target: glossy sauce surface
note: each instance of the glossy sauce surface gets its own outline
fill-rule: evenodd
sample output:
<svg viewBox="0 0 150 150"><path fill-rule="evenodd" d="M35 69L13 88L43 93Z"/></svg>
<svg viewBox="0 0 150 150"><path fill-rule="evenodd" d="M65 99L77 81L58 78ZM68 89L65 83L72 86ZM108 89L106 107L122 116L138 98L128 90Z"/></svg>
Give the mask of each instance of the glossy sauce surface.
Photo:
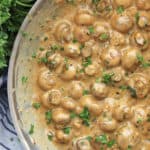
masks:
<svg viewBox="0 0 150 150"><path fill-rule="evenodd" d="M52 18L47 20L46 25L42 26L43 34L38 51L34 56L34 61L36 61L36 83L35 92L37 96L34 98L33 109L36 107L37 115L41 116L40 121L45 122L49 131L48 137L52 142L58 146L58 149L71 150L150 150L150 97L149 93L150 89L150 0L94 0L68 1L58 0L54 2L58 5L58 10Z"/></svg>

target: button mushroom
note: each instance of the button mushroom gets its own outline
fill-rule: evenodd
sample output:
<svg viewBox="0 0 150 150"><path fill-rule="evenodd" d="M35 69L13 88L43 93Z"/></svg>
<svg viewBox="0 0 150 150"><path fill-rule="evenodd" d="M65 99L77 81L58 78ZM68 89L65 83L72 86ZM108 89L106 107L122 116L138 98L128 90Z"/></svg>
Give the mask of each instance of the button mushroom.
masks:
<svg viewBox="0 0 150 150"><path fill-rule="evenodd" d="M128 146L134 147L139 143L141 139L139 134L136 130L132 124L128 123L123 125L118 129L116 136L117 138L117 142L119 147L124 150L128 149Z"/></svg>
<svg viewBox="0 0 150 150"><path fill-rule="evenodd" d="M91 146L90 142L88 141L89 140L84 137L80 137L82 138L79 138L73 141L73 148L71 149L76 150L93 150L93 148Z"/></svg>
<svg viewBox="0 0 150 150"><path fill-rule="evenodd" d="M54 108L52 111L52 118L55 123L60 124L65 124L69 122L70 120L70 116L69 112L62 108Z"/></svg>
<svg viewBox="0 0 150 150"><path fill-rule="evenodd" d="M133 26L133 22L132 18L128 15L126 14L128 13L124 12L121 14L117 14L119 13L115 12L112 17L111 20L112 27L118 31L123 33L127 33Z"/></svg>
<svg viewBox="0 0 150 150"><path fill-rule="evenodd" d="M111 48L106 49L105 48L102 52L101 58L106 66L110 67L114 67L120 64L121 59L121 55L119 51L114 47L109 47Z"/></svg>
<svg viewBox="0 0 150 150"><path fill-rule="evenodd" d="M43 69L39 74L38 79L38 83L41 88L41 89L45 90L49 90L50 89L55 85L56 81L56 79L54 75L47 69Z"/></svg>
<svg viewBox="0 0 150 150"><path fill-rule="evenodd" d="M69 56L70 57L76 57L80 55L80 47L79 43L67 43L66 45L65 43L64 50L65 55Z"/></svg>
<svg viewBox="0 0 150 150"><path fill-rule="evenodd" d="M122 65L125 69L132 71L137 67L138 62L137 58L137 54L141 53L140 52L137 48L133 47L127 47L122 53L121 59Z"/></svg>
<svg viewBox="0 0 150 150"><path fill-rule="evenodd" d="M81 25L89 25L93 24L94 20L94 17L92 11L88 8L80 8L75 15L75 20L76 24Z"/></svg>
<svg viewBox="0 0 150 150"><path fill-rule="evenodd" d="M102 110L102 108L100 104L98 104L98 103L93 96L89 95L86 95L80 98L82 99L79 100L79 104L80 103L82 107L87 107L92 113L96 114L100 114Z"/></svg>
<svg viewBox="0 0 150 150"><path fill-rule="evenodd" d="M53 90L48 91L44 93L41 97L42 102L45 107L50 107L52 105L59 105L61 100L61 92L58 90L53 89Z"/></svg>
<svg viewBox="0 0 150 150"><path fill-rule="evenodd" d="M146 95L147 97L147 95L149 91L149 80L147 76L148 75L146 75L142 73L135 73L130 76L127 84L132 88L135 89L137 98L144 98Z"/></svg>
<svg viewBox="0 0 150 150"><path fill-rule="evenodd" d="M75 40L76 38L79 42L83 43L89 40L90 38L89 31L87 27L81 26L83 27L76 27L74 31L74 32Z"/></svg>
<svg viewBox="0 0 150 150"><path fill-rule="evenodd" d="M108 94L108 86L107 88L106 84L102 83L94 83L91 88L92 94L98 98L101 99L105 98Z"/></svg>
<svg viewBox="0 0 150 150"><path fill-rule="evenodd" d="M70 89L70 93L71 97L75 99L79 99L82 95L83 93L83 89L84 87L82 82L78 81L73 81L71 84Z"/></svg>
<svg viewBox="0 0 150 150"><path fill-rule="evenodd" d="M62 104L61 102L62 106L63 107L68 110L73 110L71 111L75 110L76 106L76 102L71 98L70 97L66 97L62 99Z"/></svg>
<svg viewBox="0 0 150 150"><path fill-rule="evenodd" d="M98 123L101 130L102 128L102 130L107 132L111 132L115 130L116 130L117 126L117 123L115 119L113 117L112 119L112 114L110 112L106 111L105 113L104 111L98 119Z"/></svg>
<svg viewBox="0 0 150 150"><path fill-rule="evenodd" d="M66 20L62 20L58 22L57 22L55 26L54 35L56 39L60 42L65 42L65 41L69 42L70 41L73 39L73 27L70 21Z"/></svg>

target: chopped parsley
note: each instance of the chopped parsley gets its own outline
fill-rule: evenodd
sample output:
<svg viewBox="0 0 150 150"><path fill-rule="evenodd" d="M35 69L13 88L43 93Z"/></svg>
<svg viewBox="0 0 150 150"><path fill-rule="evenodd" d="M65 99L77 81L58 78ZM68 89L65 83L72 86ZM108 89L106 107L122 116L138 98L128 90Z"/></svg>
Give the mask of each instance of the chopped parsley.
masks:
<svg viewBox="0 0 150 150"><path fill-rule="evenodd" d="M129 144L127 150L132 150L132 146L130 145Z"/></svg>
<svg viewBox="0 0 150 150"><path fill-rule="evenodd" d="M116 11L117 11L118 14L122 14L124 11L124 7L122 6L118 6Z"/></svg>
<svg viewBox="0 0 150 150"><path fill-rule="evenodd" d="M89 142L90 140L91 142L92 138L91 136L87 136L86 138Z"/></svg>
<svg viewBox="0 0 150 150"><path fill-rule="evenodd" d="M80 46L80 50L81 50L85 47L84 44L81 44Z"/></svg>
<svg viewBox="0 0 150 150"><path fill-rule="evenodd" d="M52 113L49 109L49 111L45 112L45 118L47 122L47 124L51 124L50 123L52 119Z"/></svg>
<svg viewBox="0 0 150 150"><path fill-rule="evenodd" d="M94 27L93 26L89 26L88 29L90 34L93 34L94 32Z"/></svg>
<svg viewBox="0 0 150 150"><path fill-rule="evenodd" d="M111 148L116 142L114 139L109 141L106 135L104 134L101 135L96 137L95 140L97 142L102 144L107 145L107 147Z"/></svg>
<svg viewBox="0 0 150 150"><path fill-rule="evenodd" d="M72 42L75 43L79 42L78 41L78 40L74 38Z"/></svg>
<svg viewBox="0 0 150 150"><path fill-rule="evenodd" d="M45 49L42 47L40 47L39 50L42 51Z"/></svg>
<svg viewBox="0 0 150 150"><path fill-rule="evenodd" d="M36 58L36 52L33 52L32 57L32 58Z"/></svg>
<svg viewBox="0 0 150 150"><path fill-rule="evenodd" d="M137 97L136 90L130 86L128 86L127 89L129 90L130 94L133 98L136 98Z"/></svg>
<svg viewBox="0 0 150 150"><path fill-rule="evenodd" d="M71 129L71 127L65 127L63 130L63 131L65 134L69 134Z"/></svg>
<svg viewBox="0 0 150 150"><path fill-rule="evenodd" d="M45 65L48 61L47 57L43 57L38 60L39 63L44 63Z"/></svg>
<svg viewBox="0 0 150 150"><path fill-rule="evenodd" d="M39 109L41 107L41 103L37 102L35 103L33 103L32 106L33 107L36 109Z"/></svg>
<svg viewBox="0 0 150 150"><path fill-rule="evenodd" d="M85 58L84 58L82 62L82 66L85 67L86 67L92 64L92 60L90 56Z"/></svg>
<svg viewBox="0 0 150 150"><path fill-rule="evenodd" d="M84 107L84 109L79 115L79 117L83 120L83 124L86 126L90 126L90 113L87 107Z"/></svg>
<svg viewBox="0 0 150 150"><path fill-rule="evenodd" d="M85 96L83 95L88 95L89 94L89 90L85 90L87 89L83 90L83 91L82 95Z"/></svg>
<svg viewBox="0 0 150 150"><path fill-rule="evenodd" d="M138 23L140 16L139 12L138 11L135 15L136 24L137 23Z"/></svg>
<svg viewBox="0 0 150 150"><path fill-rule="evenodd" d="M125 90L129 88L125 85L121 85L119 88L122 90Z"/></svg>
<svg viewBox="0 0 150 150"><path fill-rule="evenodd" d="M108 141L107 146L110 148L117 142L113 139L113 140Z"/></svg>
<svg viewBox="0 0 150 150"><path fill-rule="evenodd" d="M147 121L150 122L150 116L148 116Z"/></svg>
<svg viewBox="0 0 150 150"><path fill-rule="evenodd" d="M52 141L53 135L52 134L48 134L47 136L49 141Z"/></svg>
<svg viewBox="0 0 150 150"><path fill-rule="evenodd" d="M23 84L27 83L28 79L28 77L24 76L23 75L21 79L22 83Z"/></svg>
<svg viewBox="0 0 150 150"><path fill-rule="evenodd" d="M99 38L101 40L108 40L109 38L109 34L107 33L102 33Z"/></svg>
<svg viewBox="0 0 150 150"><path fill-rule="evenodd" d="M69 59L66 57L65 56L64 61L66 70L70 69L69 68L69 62L68 64Z"/></svg>
<svg viewBox="0 0 150 150"><path fill-rule="evenodd" d="M73 112L70 113L70 118L73 119L77 117L77 114Z"/></svg>
<svg viewBox="0 0 150 150"><path fill-rule="evenodd" d="M142 118L138 118L137 122L138 124L142 123Z"/></svg>
<svg viewBox="0 0 150 150"><path fill-rule="evenodd" d="M103 83L108 84L112 83L112 78L114 75L114 73L104 73L102 77L102 81Z"/></svg>
<svg viewBox="0 0 150 150"><path fill-rule="evenodd" d="M107 144L108 140L107 142L107 137L104 133L103 135L97 136L95 139L95 141L99 143L99 142L103 144Z"/></svg>
<svg viewBox="0 0 150 150"><path fill-rule="evenodd" d="M92 0L93 5L94 4L99 4L97 3L101 0Z"/></svg>
<svg viewBox="0 0 150 150"><path fill-rule="evenodd" d="M30 135L34 133L34 126L35 125L31 124L29 132Z"/></svg>
<svg viewBox="0 0 150 150"><path fill-rule="evenodd" d="M146 61L145 61L143 56L139 54L137 54L137 59L141 65L141 66L145 68L150 67L150 63Z"/></svg>

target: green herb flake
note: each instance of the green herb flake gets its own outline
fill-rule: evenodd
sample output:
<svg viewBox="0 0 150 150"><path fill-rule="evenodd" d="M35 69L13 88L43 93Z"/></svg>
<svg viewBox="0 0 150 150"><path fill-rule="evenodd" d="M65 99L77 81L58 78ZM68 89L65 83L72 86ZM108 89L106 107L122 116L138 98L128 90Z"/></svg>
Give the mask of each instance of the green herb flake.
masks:
<svg viewBox="0 0 150 150"><path fill-rule="evenodd" d="M118 87L122 90L125 90L129 88L125 85L122 85Z"/></svg>
<svg viewBox="0 0 150 150"><path fill-rule="evenodd" d="M95 27L91 26L89 28L88 26L89 33L92 34L94 33L94 28Z"/></svg>
<svg viewBox="0 0 150 150"><path fill-rule="evenodd" d="M48 63L48 61L47 57L43 57L39 59L38 62L40 63L44 63L44 64Z"/></svg>
<svg viewBox="0 0 150 150"><path fill-rule="evenodd" d="M140 16L139 12L138 11L135 15L136 24L137 23L138 23Z"/></svg>
<svg viewBox="0 0 150 150"><path fill-rule="evenodd" d="M41 107L41 103L37 102L35 103L33 103L32 106L33 107L36 109L39 109Z"/></svg>
<svg viewBox="0 0 150 150"><path fill-rule="evenodd" d="M25 37L29 36L28 35L28 33L24 31L20 31L22 36Z"/></svg>
<svg viewBox="0 0 150 150"><path fill-rule="evenodd" d="M86 138L89 142L90 140L91 142L92 138L91 136L87 136Z"/></svg>
<svg viewBox="0 0 150 150"><path fill-rule="evenodd" d="M143 120L141 119L143 118L138 118L137 123L140 124L141 124Z"/></svg>
<svg viewBox="0 0 150 150"><path fill-rule="evenodd" d="M84 44L81 44L80 46L80 50L81 50L85 47Z"/></svg>
<svg viewBox="0 0 150 150"><path fill-rule="evenodd" d="M84 109L79 115L79 117L83 120L83 124L86 126L90 126L90 113L87 107L84 107Z"/></svg>
<svg viewBox="0 0 150 150"><path fill-rule="evenodd" d="M95 139L96 142L104 144L107 144L108 140L107 141L107 137L104 133L103 135L97 136Z"/></svg>
<svg viewBox="0 0 150 150"><path fill-rule="evenodd" d="M74 38L72 41L73 43L77 43L78 41L78 40Z"/></svg>
<svg viewBox="0 0 150 150"><path fill-rule="evenodd" d="M45 38L44 36L44 41L47 41L48 39L47 35Z"/></svg>
<svg viewBox="0 0 150 150"><path fill-rule="evenodd" d="M102 81L103 83L108 84L112 83L112 78L114 75L114 73L104 73L102 77Z"/></svg>
<svg viewBox="0 0 150 150"><path fill-rule="evenodd" d="M86 67L92 64L92 60L90 56L85 58L84 58L82 62L82 66L85 67Z"/></svg>
<svg viewBox="0 0 150 150"><path fill-rule="evenodd" d="M107 145L110 149L116 142L115 140L110 140L111 141L108 141Z"/></svg>
<svg viewBox="0 0 150 150"><path fill-rule="evenodd" d="M109 38L109 34L107 33L102 33L99 38L101 40L108 40Z"/></svg>
<svg viewBox="0 0 150 150"><path fill-rule="evenodd" d="M129 90L130 94L133 98L137 98L136 90L130 86L128 86L127 89Z"/></svg>
<svg viewBox="0 0 150 150"><path fill-rule="evenodd" d="M92 0L93 5L94 4L98 4L100 0Z"/></svg>
<svg viewBox="0 0 150 150"><path fill-rule="evenodd" d="M48 134L47 136L49 141L52 141L53 137L53 135L52 134Z"/></svg>
<svg viewBox="0 0 150 150"><path fill-rule="evenodd" d="M34 133L34 126L35 125L31 124L29 132L30 135Z"/></svg>
<svg viewBox="0 0 150 150"><path fill-rule="evenodd" d="M45 49L42 47L40 47L39 50L42 51Z"/></svg>
<svg viewBox="0 0 150 150"><path fill-rule="evenodd" d="M130 145L129 144L127 150L132 150L132 146Z"/></svg>
<svg viewBox="0 0 150 150"><path fill-rule="evenodd" d="M141 54L137 54L137 59L141 65L141 67L145 68L150 67L150 63L144 60L144 58Z"/></svg>
<svg viewBox="0 0 150 150"><path fill-rule="evenodd" d="M36 58L36 52L33 52L32 57L32 58Z"/></svg>
<svg viewBox="0 0 150 150"><path fill-rule="evenodd" d="M24 76L23 75L21 79L22 83L23 84L27 83L28 79L28 77Z"/></svg>
<svg viewBox="0 0 150 150"><path fill-rule="evenodd" d="M52 119L52 113L49 109L49 111L45 112L45 118L47 122L47 124L50 124Z"/></svg>
<svg viewBox="0 0 150 150"><path fill-rule="evenodd" d="M71 127L65 127L63 130L64 133L66 134L70 134Z"/></svg>
<svg viewBox="0 0 150 150"><path fill-rule="evenodd" d="M77 114L73 112L70 113L70 118L73 119L77 117Z"/></svg>
<svg viewBox="0 0 150 150"><path fill-rule="evenodd" d="M118 14L122 14L124 11L124 7L122 6L118 6L116 11L117 11Z"/></svg>
<svg viewBox="0 0 150 150"><path fill-rule="evenodd" d="M66 70L70 69L69 68L69 62L68 64L69 60L66 56L64 59L64 61Z"/></svg>
<svg viewBox="0 0 150 150"><path fill-rule="evenodd" d="M87 89L83 90L83 91L82 95L85 96L83 95L88 95L89 94L89 90L85 90Z"/></svg>
<svg viewBox="0 0 150 150"><path fill-rule="evenodd" d="M150 116L148 116L147 121L148 122L150 122Z"/></svg>

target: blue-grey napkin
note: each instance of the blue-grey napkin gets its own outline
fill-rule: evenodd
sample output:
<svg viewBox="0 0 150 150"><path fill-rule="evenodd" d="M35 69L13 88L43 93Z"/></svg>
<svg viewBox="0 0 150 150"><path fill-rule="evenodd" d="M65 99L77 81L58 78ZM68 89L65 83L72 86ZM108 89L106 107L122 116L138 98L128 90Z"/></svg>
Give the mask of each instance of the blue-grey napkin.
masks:
<svg viewBox="0 0 150 150"><path fill-rule="evenodd" d="M0 150L24 150L19 139L17 135L13 124L11 118L9 109L7 93L7 70L0 78Z"/></svg>

